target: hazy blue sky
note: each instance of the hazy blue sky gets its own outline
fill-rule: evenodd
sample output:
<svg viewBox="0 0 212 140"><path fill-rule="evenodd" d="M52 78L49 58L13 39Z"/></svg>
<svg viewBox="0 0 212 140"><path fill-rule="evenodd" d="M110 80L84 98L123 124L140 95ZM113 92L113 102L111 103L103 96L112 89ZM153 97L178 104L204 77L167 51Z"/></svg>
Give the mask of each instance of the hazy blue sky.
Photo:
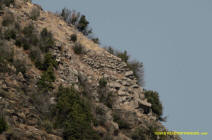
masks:
<svg viewBox="0 0 212 140"><path fill-rule="evenodd" d="M168 122L164 124L171 130L182 131L206 131L210 134L207 136L183 136L184 140L208 140L212 138L211 134L212 130L212 112L210 107L212 107L212 94L211 90L212 86L212 14L212 1L208 0L103 0L34 0L34 2L41 4L45 10L58 11L65 7L79 11L86 15L91 24L91 26L103 45L109 45L121 50L127 50L132 57L144 63L145 69L145 88L158 91L164 106L164 115L168 117Z"/></svg>

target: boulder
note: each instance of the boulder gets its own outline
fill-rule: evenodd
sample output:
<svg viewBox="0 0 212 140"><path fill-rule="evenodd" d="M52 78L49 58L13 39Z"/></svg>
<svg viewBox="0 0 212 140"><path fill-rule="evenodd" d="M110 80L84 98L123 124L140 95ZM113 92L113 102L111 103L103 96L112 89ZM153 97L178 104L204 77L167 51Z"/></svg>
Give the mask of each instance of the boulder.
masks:
<svg viewBox="0 0 212 140"><path fill-rule="evenodd" d="M119 90L121 88L121 84L120 84L117 82L111 82L110 84L109 82L109 86L112 88L116 88L114 89Z"/></svg>
<svg viewBox="0 0 212 140"><path fill-rule="evenodd" d="M129 77L134 76L134 75L132 71L128 71L125 73L125 77Z"/></svg>

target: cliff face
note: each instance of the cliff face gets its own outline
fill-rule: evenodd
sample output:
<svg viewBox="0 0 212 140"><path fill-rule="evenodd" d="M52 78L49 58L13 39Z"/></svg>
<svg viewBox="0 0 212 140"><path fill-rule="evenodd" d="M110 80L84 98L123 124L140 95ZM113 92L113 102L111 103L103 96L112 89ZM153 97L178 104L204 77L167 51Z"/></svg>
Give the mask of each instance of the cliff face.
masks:
<svg viewBox="0 0 212 140"><path fill-rule="evenodd" d="M31 52L27 49L18 46L17 39L5 39L5 31L10 27L0 25L2 35L0 47L7 46L13 50L13 62L8 61L6 65L1 64L0 81L0 112L9 126L0 136L0 140L26 140L30 139L41 140L56 140L69 139L64 136L64 129L55 127L53 123L55 120L54 115L48 115L52 113L51 107L57 106L58 98L57 92L59 86L68 87L73 86L77 91L86 93L86 95L80 94L82 98L86 97L91 104L91 111L97 123L96 125L93 120L91 126L102 139L127 140L150 139L177 140L181 138L175 136L159 137L153 136L155 131L161 131L166 130L151 111L151 104L148 102L143 93L143 88L138 85L138 82L134 76L132 71L128 68L126 63L116 56L112 55L79 32L73 27L62 20L62 18L52 13L44 11L38 6L26 1L18 0L8 6L3 6L0 15L0 24L8 13L12 14L15 21L20 24L20 29L32 24L36 30L37 35L45 28L52 33L55 43L54 47L50 47L49 50L57 63L57 68L53 68L55 78L52 83L51 90L43 90L41 95L41 90L37 82L43 77L44 70L37 68L34 61L30 57ZM72 34L77 34L77 42L83 46L83 54L77 54L73 51L73 47L76 43L69 40ZM30 13L33 8L39 9L40 13L39 17L35 21L30 17ZM102 79L107 82L106 86L100 84ZM25 64L26 70L18 70ZM23 62L16 66L19 61ZM3 55L3 50L0 54ZM98 109L100 110L98 114Z"/></svg>

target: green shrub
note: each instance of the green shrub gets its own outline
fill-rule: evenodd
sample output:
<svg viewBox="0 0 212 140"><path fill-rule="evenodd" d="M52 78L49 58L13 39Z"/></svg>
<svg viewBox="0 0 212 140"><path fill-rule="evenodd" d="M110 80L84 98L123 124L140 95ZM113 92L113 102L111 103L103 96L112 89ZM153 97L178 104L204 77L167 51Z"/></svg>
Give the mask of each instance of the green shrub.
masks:
<svg viewBox="0 0 212 140"><path fill-rule="evenodd" d="M32 61L35 62L35 65L37 68L42 70L43 68L43 62L44 62L42 53L39 47L32 47L30 51L30 55L29 55Z"/></svg>
<svg viewBox="0 0 212 140"><path fill-rule="evenodd" d="M83 52L83 46L81 44L77 43L73 46L74 53L75 52L77 54L82 54Z"/></svg>
<svg viewBox="0 0 212 140"><path fill-rule="evenodd" d="M9 40L12 39L16 39L16 33L14 29L9 29L5 31L4 34L5 39Z"/></svg>
<svg viewBox="0 0 212 140"><path fill-rule="evenodd" d="M39 80L37 84L39 88L40 89L46 91L53 89L52 81L53 82L54 82L56 78L54 74L54 71L53 66L49 66L51 67L48 67L47 71L44 71L42 75L40 80Z"/></svg>
<svg viewBox="0 0 212 140"><path fill-rule="evenodd" d="M158 137L159 136L155 135L155 132L160 131L162 131L161 128L160 127L157 123L153 121L153 122L146 124L146 125L145 129L144 127L140 126L134 130L131 134L131 136L132 140L168 140L166 136L162 136ZM162 130L165 131L167 130Z"/></svg>
<svg viewBox="0 0 212 140"><path fill-rule="evenodd" d="M96 114L101 115L105 115L105 111L104 108L97 106L96 109Z"/></svg>
<svg viewBox="0 0 212 140"><path fill-rule="evenodd" d="M129 55L128 55L126 50L123 52L117 52L116 56L117 54L117 58L118 57L122 59L122 61L126 62L127 63L129 59Z"/></svg>
<svg viewBox="0 0 212 140"><path fill-rule="evenodd" d="M115 100L115 95L111 92L107 91L107 89L105 88L99 88L98 90L100 102L104 103L107 107L112 108L113 105Z"/></svg>
<svg viewBox="0 0 212 140"><path fill-rule="evenodd" d="M86 100L80 97L80 93L72 87L70 88L64 88L60 85L58 92L58 101L56 106L57 110L56 118L57 118L56 126L64 129L64 139L67 140L92 140L96 140L100 139L96 132L91 128L92 118L93 118L91 113L90 106Z"/></svg>
<svg viewBox="0 0 212 140"><path fill-rule="evenodd" d="M99 44L100 44L99 38L93 38L91 39L94 43Z"/></svg>
<svg viewBox="0 0 212 140"><path fill-rule="evenodd" d="M41 69L46 70L51 66L54 66L52 67L57 68L58 64L55 59L52 55L51 53L46 53L48 54L45 54L43 65L43 68Z"/></svg>
<svg viewBox="0 0 212 140"><path fill-rule="evenodd" d="M54 71L53 66L49 66L46 72L44 72L44 75L46 75L46 79L45 77L46 81L50 82L54 82L56 78L54 74Z"/></svg>
<svg viewBox="0 0 212 140"><path fill-rule="evenodd" d="M17 75L20 71L22 74L25 74L27 69L26 66L26 64L24 60L14 60L14 62L13 63L16 69L16 73Z"/></svg>
<svg viewBox="0 0 212 140"><path fill-rule="evenodd" d="M104 77L100 79L99 82L99 86L100 88L108 86L107 85L107 81Z"/></svg>
<svg viewBox="0 0 212 140"><path fill-rule="evenodd" d="M0 57L0 74L1 72L4 73L9 72L9 69L7 65L7 61L1 56Z"/></svg>
<svg viewBox="0 0 212 140"><path fill-rule="evenodd" d="M77 29L85 35L88 35L92 33L92 31L88 29L89 22L87 20L85 15L82 15L79 20L78 24L77 25Z"/></svg>
<svg viewBox="0 0 212 140"><path fill-rule="evenodd" d="M65 21L68 23L69 23L71 17L71 13L72 14L70 10L66 8L63 8L61 13L60 14L60 15L63 19Z"/></svg>
<svg viewBox="0 0 212 140"><path fill-rule="evenodd" d="M151 106L153 113L155 113L160 121L161 118L162 119L161 117L163 113L163 109L161 101L160 101L158 92L154 91L150 91L150 90L148 91L144 91L144 94L147 99L148 102L152 104L152 108Z"/></svg>
<svg viewBox="0 0 212 140"><path fill-rule="evenodd" d="M121 115L117 113L113 113L113 118L114 122L118 123L119 127L119 129L129 129L130 127L129 123L120 116Z"/></svg>
<svg viewBox="0 0 212 140"><path fill-rule="evenodd" d="M10 12L7 12L3 18L2 23L3 26L7 26L13 24L15 21L14 15Z"/></svg>
<svg viewBox="0 0 212 140"><path fill-rule="evenodd" d="M64 21L68 23L68 24L77 25L78 21L79 22L80 15L79 11L78 14L76 11L72 11L66 8L63 8L61 13L60 14L61 18L62 17Z"/></svg>
<svg viewBox="0 0 212 140"><path fill-rule="evenodd" d="M31 24L29 25L24 27L23 31L24 35L24 39L23 37L22 40L26 45L26 41L28 45L29 43L29 46L34 45L36 46L38 44L39 40L36 34L35 33L35 26L34 28L33 24Z"/></svg>
<svg viewBox="0 0 212 140"><path fill-rule="evenodd" d="M49 48L56 46L55 45L54 39L52 33L47 30L47 28L45 28L41 31L40 36L40 48L44 53L45 51L45 53L49 51Z"/></svg>
<svg viewBox="0 0 212 140"><path fill-rule="evenodd" d="M143 63L136 60L129 61L130 57L127 53L127 51L121 52L114 49L110 46L109 47L105 47L106 50L110 53L120 58L121 58L122 61L126 62L127 65L130 70L133 71L134 76L137 78L138 82L141 86L144 86L144 68Z"/></svg>
<svg viewBox="0 0 212 140"><path fill-rule="evenodd" d="M32 35L29 39L29 43L35 46L38 46L39 41L40 41L37 36L36 34L32 34Z"/></svg>
<svg viewBox="0 0 212 140"><path fill-rule="evenodd" d="M22 42L20 38L16 38L15 43L16 46L21 47L22 46Z"/></svg>
<svg viewBox="0 0 212 140"><path fill-rule="evenodd" d="M40 50L38 47L33 47L30 51L30 58L33 60L40 59L41 57L42 52Z"/></svg>
<svg viewBox="0 0 212 140"><path fill-rule="evenodd" d="M36 58L41 54L36 54L40 52L36 52L39 50L35 50L37 51L33 53L30 55L31 59L35 61L35 66L40 69L44 71L42 75L40 80L39 80L37 84L40 89L47 90L47 91L52 89L53 87L52 82L54 82L56 78L54 74L54 68L57 68L57 63L51 54L52 53L49 53L45 54L44 61L43 63L41 60L42 59Z"/></svg>
<svg viewBox="0 0 212 140"><path fill-rule="evenodd" d="M35 7L31 10L30 14L30 18L33 20L37 20L37 19L40 15L40 10L36 7Z"/></svg>
<svg viewBox="0 0 212 140"><path fill-rule="evenodd" d="M147 132L143 129L139 128L137 128L132 134L131 136L132 140L148 140L148 134L145 133Z"/></svg>
<svg viewBox="0 0 212 140"><path fill-rule="evenodd" d="M26 40L24 37L22 40L24 50L29 50L31 48L31 44L27 41L29 40Z"/></svg>
<svg viewBox="0 0 212 140"><path fill-rule="evenodd" d="M71 37L71 39L70 40L74 42L78 41L77 40L77 35L76 34L72 34Z"/></svg>
<svg viewBox="0 0 212 140"><path fill-rule="evenodd" d="M41 60L42 59L36 59L34 60L36 68L40 69L41 71L43 68L43 64Z"/></svg>
<svg viewBox="0 0 212 140"><path fill-rule="evenodd" d="M48 67L48 68L44 73L43 79L48 82L54 82L56 78L54 74L54 70L52 65Z"/></svg>
<svg viewBox="0 0 212 140"><path fill-rule="evenodd" d="M52 132L53 128L53 123L52 122L48 120L44 120L41 125L42 125L42 128L43 126L47 133L48 131L48 133Z"/></svg>
<svg viewBox="0 0 212 140"><path fill-rule="evenodd" d="M8 127L7 123L2 115L1 117L0 115L0 134L8 129Z"/></svg>
<svg viewBox="0 0 212 140"><path fill-rule="evenodd" d="M110 92L107 88L107 81L104 77L100 79L99 82L99 86L97 91L98 91L100 102L104 103L107 107L112 108L113 105L115 101L116 97L113 93L114 92Z"/></svg>
<svg viewBox="0 0 212 140"><path fill-rule="evenodd" d="M67 22L69 24L71 24L75 26L78 30L79 31L83 33L83 34L87 36L91 34L92 33L92 29L89 29L88 27L89 23L88 20L87 20L85 15L81 15L78 11L78 13L74 11L72 11L66 8L64 8L60 14L66 23Z"/></svg>
<svg viewBox="0 0 212 140"><path fill-rule="evenodd" d="M1 58L7 60L9 62L13 62L14 52L14 50L10 45L6 44L8 43L0 40L0 46Z"/></svg>
<svg viewBox="0 0 212 140"><path fill-rule="evenodd" d="M134 76L137 78L138 82L141 86L144 86L144 68L143 63L136 60L132 60L134 61L129 61L127 64L128 68L132 71L133 71Z"/></svg>
<svg viewBox="0 0 212 140"><path fill-rule="evenodd" d="M29 25L24 27L23 32L25 36L25 37L30 38L32 35L35 29L33 25L34 24L29 24Z"/></svg>
<svg viewBox="0 0 212 140"><path fill-rule="evenodd" d="M112 108L115 101L115 96L112 92L108 92L110 93L107 93L107 97L105 103L106 106L110 108Z"/></svg>
<svg viewBox="0 0 212 140"><path fill-rule="evenodd" d="M115 51L114 50L110 45L109 47L105 47L105 48L109 53L114 55Z"/></svg>
<svg viewBox="0 0 212 140"><path fill-rule="evenodd" d="M97 126L102 125L100 126L105 126L106 118L105 119L106 112L102 106L97 106L95 110L95 114L94 125Z"/></svg>

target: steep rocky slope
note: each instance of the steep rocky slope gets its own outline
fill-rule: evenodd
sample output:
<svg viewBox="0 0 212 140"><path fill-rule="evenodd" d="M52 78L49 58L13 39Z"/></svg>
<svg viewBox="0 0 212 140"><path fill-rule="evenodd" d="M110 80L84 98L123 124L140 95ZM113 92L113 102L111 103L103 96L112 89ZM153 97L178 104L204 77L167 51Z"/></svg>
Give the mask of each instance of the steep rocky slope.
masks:
<svg viewBox="0 0 212 140"><path fill-rule="evenodd" d="M116 56L112 55L79 32L72 26L67 24L62 18L52 13L44 11L38 6L26 1L20 0L14 0L16 1L8 6L3 5L0 14L0 23L2 23L6 15L12 14L15 21L23 28L29 25L33 25L38 35L45 28L52 33L54 39L55 45L51 46L48 51L52 54L58 65L53 69L55 78L51 84L51 90L47 90L39 87L38 82L42 77L45 70L37 68L34 61L30 57L31 51L22 47L18 47L17 38L5 38L4 32L10 27L0 25L2 35L1 38L1 47L6 46L11 49L13 53L12 57L13 61L7 60L6 64L2 60L0 67L0 112L9 126L0 136L0 140L56 140L69 139L64 136L64 129L55 127L53 123L55 119L51 108L58 104L58 88L61 84L64 88L73 86L80 94L81 97L89 101L91 105L91 111L96 121L92 121L91 126L101 137L100 139L128 140L149 139L177 140L181 138L174 136L169 136L165 137L153 136L155 131L166 131L165 127L157 120L155 115L151 112L151 104L148 102L143 93L143 88L139 86L138 82L134 76L132 71L128 68L126 63ZM76 43L69 40L72 34L77 34L77 42L83 46L83 54L77 54L73 51L73 47ZM39 17L35 21L30 17L30 13L33 8L39 9L40 13ZM108 83L105 85L100 85L102 79ZM21 65L25 66L24 70L21 69ZM103 99L109 99L111 95L109 102ZM3 57L4 52L0 52ZM144 133L136 135L137 133Z"/></svg>

